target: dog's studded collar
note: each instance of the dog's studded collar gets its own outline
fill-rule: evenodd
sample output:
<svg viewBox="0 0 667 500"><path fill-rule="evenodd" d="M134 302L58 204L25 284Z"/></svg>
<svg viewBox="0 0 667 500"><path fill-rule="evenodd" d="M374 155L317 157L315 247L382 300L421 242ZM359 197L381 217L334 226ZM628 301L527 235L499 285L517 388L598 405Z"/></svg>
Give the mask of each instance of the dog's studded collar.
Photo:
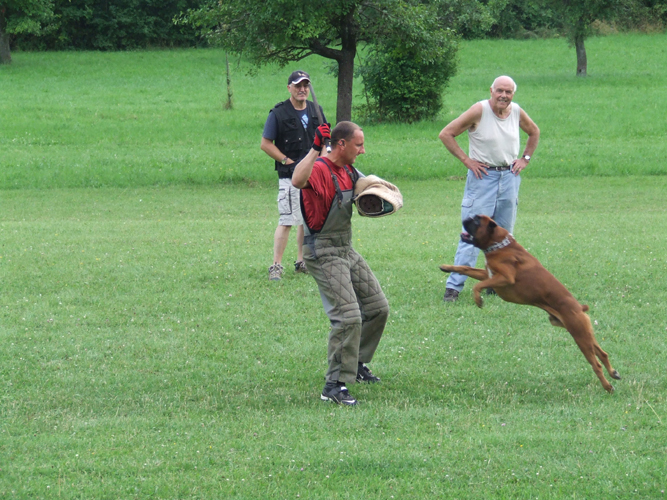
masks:
<svg viewBox="0 0 667 500"><path fill-rule="evenodd" d="M514 240L511 234L507 236L502 240L503 241L494 244L483 250L485 254L492 252L505 247L511 244Z"/></svg>

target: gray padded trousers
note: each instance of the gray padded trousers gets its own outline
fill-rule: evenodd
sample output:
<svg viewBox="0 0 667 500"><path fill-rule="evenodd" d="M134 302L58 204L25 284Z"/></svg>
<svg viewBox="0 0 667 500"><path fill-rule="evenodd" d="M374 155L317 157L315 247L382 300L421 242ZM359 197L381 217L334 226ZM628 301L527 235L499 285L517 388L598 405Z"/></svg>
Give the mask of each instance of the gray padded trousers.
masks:
<svg viewBox="0 0 667 500"><path fill-rule="evenodd" d="M348 384L353 384L356 380L358 362L368 363L372 359L385 327L389 312L388 302L377 280L364 259L351 247L351 230L342 233L328 234L318 234L316 238L304 247L304 259L309 272L317 282L325 311L331 322L328 346L328 368L326 375L326 383L339 381Z"/></svg>

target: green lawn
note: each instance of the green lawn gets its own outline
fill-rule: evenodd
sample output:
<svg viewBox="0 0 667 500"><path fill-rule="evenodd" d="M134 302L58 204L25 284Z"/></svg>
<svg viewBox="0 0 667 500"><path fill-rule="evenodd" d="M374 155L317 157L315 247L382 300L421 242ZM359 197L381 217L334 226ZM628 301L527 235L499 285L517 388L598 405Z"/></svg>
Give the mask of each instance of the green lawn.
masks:
<svg viewBox="0 0 667 500"><path fill-rule="evenodd" d="M467 286L457 304L443 305L444 278L437 265L454 259L462 181L405 182L401 185L407 206L396 215L378 221L354 217L355 246L365 255L384 287L392 309L389 325L371 368L384 379L376 386L354 386L352 391L363 403L352 410L319 402L325 368L327 323L312 277L288 273L279 284L266 280L274 226L274 189L238 186L4 191L2 195L0 274L2 278L0 345L0 498L359 498L571 498L660 498L665 487L667 386L665 354L665 263L661 250L667 243L667 214L662 206L667 177L591 178L525 181L516 237L590 307L598 339L623 377L612 396L606 393L567 332L551 327L544 312L489 298L481 311L474 304ZM296 251L292 241L285 258L289 261Z"/></svg>
<svg viewBox="0 0 667 500"><path fill-rule="evenodd" d="M321 402L328 325L313 278L288 272L280 283L267 280L277 216L275 172L258 146L262 125L269 107L281 98L287 69L265 68L252 79L235 69L236 109L222 111L224 54L214 50L116 53L17 53L10 67L0 67L0 333L0 498L154 499L384 499L441 498L462 499L663 498L667 483L667 398L665 248L667 237L664 162L664 35L629 35L589 40L589 80L574 78L574 53L563 40L473 42L462 45L461 63L440 122L414 125L365 125L368 153L359 159L359 168L394 180L404 195L405 207L393 216L375 220L353 217L354 246L365 256L383 286L391 307L390 321L371 368L383 381L375 386L351 386L361 405L346 409ZM437 266L453 261L459 230L463 172L436 139L446 121L486 95L485 89L499 72L515 75L520 88L516 97L543 129L541 145L523 179L515 237L589 307L598 340L622 376L613 395L606 394L567 331L550 326L545 312L491 298L478 310L467 285L456 304L442 303L446 277ZM334 83L319 61L309 68L326 111L334 108ZM292 238L284 259L289 265L297 252Z"/></svg>
<svg viewBox="0 0 667 500"><path fill-rule="evenodd" d="M272 66L253 76L246 75L247 64L232 60L235 107L231 112L222 109L226 98L224 53L217 50L181 50L173 51L108 53L15 53L13 65L0 68L0 118L1 189L32 187L84 187L189 184L202 185L238 180L270 182L274 180L273 165L259 148L262 127L272 105L287 98L286 77L294 68L309 70L318 96L330 122L335 118L336 79L326 71L330 63L316 56L282 69ZM416 179L444 178L461 175L462 165L448 154L436 137L445 124L477 101L488 97L488 88L495 77L506 72L518 82L516 99L543 130L540 145L531 164L532 177L556 177L593 175L666 174L667 147L664 123L664 83L667 79L667 45L664 34L591 38L587 43L590 78L575 77L575 54L564 40L498 41L467 42L461 46L459 69L445 97L443 114L439 120L412 125L365 125L369 153L358 161L362 171L370 169L385 177ZM362 104L361 85L357 81L355 103Z"/></svg>

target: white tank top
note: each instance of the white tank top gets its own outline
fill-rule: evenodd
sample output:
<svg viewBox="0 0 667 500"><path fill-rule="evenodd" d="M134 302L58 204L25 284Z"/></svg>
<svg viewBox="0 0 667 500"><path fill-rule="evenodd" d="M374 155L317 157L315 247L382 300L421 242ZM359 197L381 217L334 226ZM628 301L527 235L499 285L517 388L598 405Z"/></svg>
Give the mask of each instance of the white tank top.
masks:
<svg viewBox="0 0 667 500"><path fill-rule="evenodd" d="M493 113L488 100L480 101L482 105L482 116L480 122L474 131L469 131L469 157L490 166L509 166L518 158L520 145L520 106L512 101L509 117L501 119Z"/></svg>

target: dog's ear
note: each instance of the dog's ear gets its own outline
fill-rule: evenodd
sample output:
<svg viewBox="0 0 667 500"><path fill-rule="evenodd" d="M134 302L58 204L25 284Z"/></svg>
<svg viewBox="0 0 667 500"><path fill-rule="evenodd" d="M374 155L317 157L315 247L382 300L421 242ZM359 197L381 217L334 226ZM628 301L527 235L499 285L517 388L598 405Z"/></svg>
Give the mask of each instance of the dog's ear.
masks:
<svg viewBox="0 0 667 500"><path fill-rule="evenodd" d="M489 221L487 228L487 232L491 235L496 227L497 227L497 224L492 220Z"/></svg>

